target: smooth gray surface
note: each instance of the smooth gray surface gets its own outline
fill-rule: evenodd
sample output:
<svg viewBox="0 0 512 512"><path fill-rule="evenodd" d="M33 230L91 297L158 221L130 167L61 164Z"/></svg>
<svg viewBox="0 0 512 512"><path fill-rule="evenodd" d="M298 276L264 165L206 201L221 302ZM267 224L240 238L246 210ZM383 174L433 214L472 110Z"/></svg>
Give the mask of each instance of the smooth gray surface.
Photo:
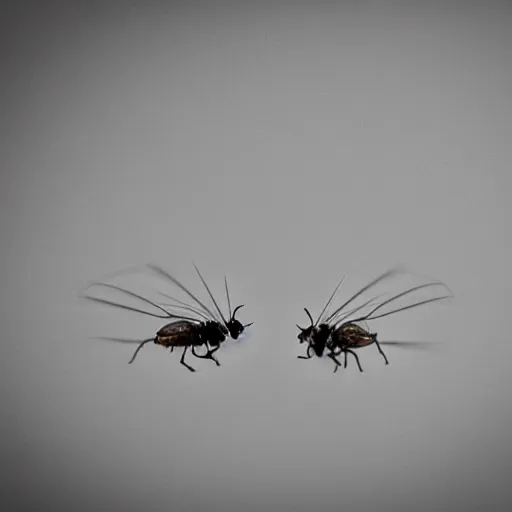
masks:
<svg viewBox="0 0 512 512"><path fill-rule="evenodd" d="M2 269L2 480L4 509L101 510L459 510L507 510L512 504L509 481L512 467L511 346L508 326L511 307L510 162L512 126L511 13L508 3L423 2L417 6L385 2L311 2L310 7L282 3L239 2L236 6L158 3L135 7L105 2L100 9L81 3L10 4L3 17L1 197ZM156 261L200 292L190 261L197 262L217 294L222 294L222 275L228 273L234 301L246 304L240 318L256 322L245 341L219 352L222 368L201 361L192 375L160 347L146 346L133 366L126 364L134 347L96 340L94 336L147 337L162 325L160 321L79 302L76 294L87 281L132 264ZM391 364L386 367L374 346L360 352L364 375L353 365L333 376L329 361L299 361L296 323L305 324L304 305L317 314L341 275L347 273L359 284L397 262L448 282L457 299L373 323L381 339L439 341L445 345L427 350L386 348Z"/></svg>

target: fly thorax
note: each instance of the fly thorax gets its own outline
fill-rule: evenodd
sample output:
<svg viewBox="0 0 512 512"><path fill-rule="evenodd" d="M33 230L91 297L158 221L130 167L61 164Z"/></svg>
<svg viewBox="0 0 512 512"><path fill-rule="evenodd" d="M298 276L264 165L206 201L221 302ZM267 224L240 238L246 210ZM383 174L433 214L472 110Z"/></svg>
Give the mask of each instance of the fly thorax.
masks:
<svg viewBox="0 0 512 512"><path fill-rule="evenodd" d="M315 353L320 358L323 354L329 338L331 331L330 327L326 324L320 324L320 326L315 329L314 334L312 338L312 346Z"/></svg>
<svg viewBox="0 0 512 512"><path fill-rule="evenodd" d="M226 339L227 334L227 330L224 326L217 322L212 321L208 321L203 324L201 331L201 337L203 342L207 342L213 345L217 346Z"/></svg>

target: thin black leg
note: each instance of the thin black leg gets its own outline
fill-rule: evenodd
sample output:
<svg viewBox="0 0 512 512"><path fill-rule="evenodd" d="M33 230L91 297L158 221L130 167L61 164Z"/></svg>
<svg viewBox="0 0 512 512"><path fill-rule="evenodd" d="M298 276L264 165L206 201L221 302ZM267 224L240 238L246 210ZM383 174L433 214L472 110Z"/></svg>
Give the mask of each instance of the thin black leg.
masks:
<svg viewBox="0 0 512 512"><path fill-rule="evenodd" d="M211 354L212 354L219 350L220 349L220 345L221 344L217 345L212 349L210 349L207 351Z"/></svg>
<svg viewBox="0 0 512 512"><path fill-rule="evenodd" d="M197 354L195 350L197 348L194 346L192 346L192 350L191 350L193 355L198 358L208 359L212 359L216 364L218 366L220 366L220 364L217 359L213 356L211 351L207 351L207 353L203 355Z"/></svg>
<svg viewBox="0 0 512 512"><path fill-rule="evenodd" d="M196 370L186 363L184 359L186 353L188 349L188 346L185 347L180 360L180 363L190 370L191 372L195 372Z"/></svg>
<svg viewBox="0 0 512 512"><path fill-rule="evenodd" d="M220 349L220 345L221 344L217 345L212 349L211 348L208 350L208 354L211 359L214 360L218 367L220 364L217 359L213 356L214 353Z"/></svg>
<svg viewBox="0 0 512 512"><path fill-rule="evenodd" d="M338 350L332 350L332 353L336 356L341 355L339 354L344 353L344 368L347 368L347 349L342 348L338 348Z"/></svg>
<svg viewBox="0 0 512 512"><path fill-rule="evenodd" d="M213 352L215 351L211 351L207 354L209 354L209 358L213 360L216 364L218 366L220 366L220 363L214 355L213 357Z"/></svg>
<svg viewBox="0 0 512 512"><path fill-rule="evenodd" d="M338 369L341 364L337 358L336 359L336 355L334 351L332 351L332 352L328 354L328 357L332 359L335 364L334 372L332 373L336 373Z"/></svg>
<svg viewBox="0 0 512 512"><path fill-rule="evenodd" d="M356 360L358 366L360 371L363 372L363 370L360 364L359 359L356 353L353 351L349 349L345 349L345 357L346 359L346 354L347 352L352 354ZM345 362L346 364L346 360L345 358Z"/></svg>
<svg viewBox="0 0 512 512"><path fill-rule="evenodd" d="M374 338L374 342L376 345L379 351L383 357L385 361L385 364L388 365L389 363L387 358L382 349L375 336Z"/></svg>
<svg viewBox="0 0 512 512"><path fill-rule="evenodd" d="M202 355L196 353L196 346L192 346L191 351L193 355L197 358L201 358L203 359L208 358L208 351L206 354Z"/></svg>
<svg viewBox="0 0 512 512"><path fill-rule="evenodd" d="M305 356L297 356L297 358L302 359L308 359L312 358L311 349L311 345L308 345L307 351L307 355Z"/></svg>
<svg viewBox="0 0 512 512"><path fill-rule="evenodd" d="M139 345L135 351L132 357L129 362L129 364L132 364L141 348L146 344L152 341L154 341L154 338L150 338L150 339L143 340Z"/></svg>

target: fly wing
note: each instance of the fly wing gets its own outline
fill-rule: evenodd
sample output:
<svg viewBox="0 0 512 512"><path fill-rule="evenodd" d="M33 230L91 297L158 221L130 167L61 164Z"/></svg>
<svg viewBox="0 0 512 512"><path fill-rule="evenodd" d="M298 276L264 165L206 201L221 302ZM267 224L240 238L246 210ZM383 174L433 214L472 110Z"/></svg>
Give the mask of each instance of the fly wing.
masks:
<svg viewBox="0 0 512 512"><path fill-rule="evenodd" d="M388 270L368 283L368 284L364 286L348 299L338 308L332 313L323 321L326 323L334 323L339 315L344 313L346 311L345 308L366 292L373 288L382 282L386 280L399 274L404 272L404 269L401 267L395 267Z"/></svg>
<svg viewBox="0 0 512 512"><path fill-rule="evenodd" d="M343 276L333 291L330 297L323 308L316 321L313 326L316 327L321 323L323 322L323 317L326 312L326 311L333 300L340 287L343 283L346 277L347 276Z"/></svg>
<svg viewBox="0 0 512 512"><path fill-rule="evenodd" d="M194 263L194 267L201 281L206 289L208 294L214 305L214 306L218 313L222 321L227 328L229 326L228 325L225 318L214 297L211 291L199 270L195 264Z"/></svg>
<svg viewBox="0 0 512 512"><path fill-rule="evenodd" d="M208 321L212 319L209 317L200 310L199 309L189 305L186 303L167 294L162 292L157 292L161 295L174 302L172 303L158 303L161 305L176 310L180 309L188 311L198 316L202 319Z"/></svg>
<svg viewBox="0 0 512 512"><path fill-rule="evenodd" d="M325 322L337 327L349 322L359 322L377 319L433 302L453 297L451 290L442 281L434 280L414 286L404 286L401 280L417 275L406 271L403 267L396 267L382 274L360 289L332 313L325 318ZM384 284L389 286L398 284L398 289L395 293L381 293L385 292ZM382 292L376 294L376 290Z"/></svg>
<svg viewBox="0 0 512 512"><path fill-rule="evenodd" d="M153 342L154 338L149 338L144 340L132 338L126 338L112 337L101 336L97 337L92 338L94 339L119 343L128 344L139 344L149 340Z"/></svg>
<svg viewBox="0 0 512 512"><path fill-rule="evenodd" d="M436 341L423 341L401 340L379 340L379 345L394 346L402 348L420 350L428 350L439 349L447 344L442 342Z"/></svg>
<svg viewBox="0 0 512 512"><path fill-rule="evenodd" d="M396 266L383 273L361 288L333 312L326 317L323 321L325 323L337 323L339 318L347 313L347 307L357 299L381 283L406 271L400 266ZM337 288L329 300L330 302L334 296ZM362 308L363 306L354 308L357 310Z"/></svg>
<svg viewBox="0 0 512 512"><path fill-rule="evenodd" d="M144 273L148 277L148 270L150 270L153 278L170 280L189 296L193 298L194 302L200 306L195 307L179 299L156 290L156 292L165 297L176 304L148 301L147 296L141 298L139 293L137 304L140 305L142 300L146 305L150 305L152 311L156 307L163 315L156 316L149 312L145 311L141 311L141 309L110 298L98 297L94 297L82 295L82 297L103 304L160 318L179 318L197 321L210 320L217 321L212 312L199 301L180 283L161 268L150 264L133 265L105 275L102 279L92 283L85 287L82 293L89 289L92 286L101 286L110 287L109 292L113 290L115 286L106 283L116 279L128 277L131 279L144 278ZM124 291L123 299L132 298L136 297L133 293L125 289L121 291L118 289L122 294ZM166 312L161 311L162 306Z"/></svg>
<svg viewBox="0 0 512 512"><path fill-rule="evenodd" d="M224 323L222 318L219 319L201 300L188 289L177 279L162 268L157 265L151 263L146 266L151 270L157 275L169 281L179 288L195 302L201 311L202 311L213 321L217 322Z"/></svg>
<svg viewBox="0 0 512 512"><path fill-rule="evenodd" d="M435 302L448 299L453 298L453 294L449 288L441 281L433 281L426 283L410 287L398 293L393 294L382 299L368 302L365 306L364 312L359 310L356 314L346 315L337 319L336 323L339 324L350 322L354 323L378 319Z"/></svg>
<svg viewBox="0 0 512 512"><path fill-rule="evenodd" d="M89 285L86 290L93 288L101 289L103 292L107 292L119 294L125 298L125 301L115 300L109 296L105 297L99 296L99 297L83 293L82 298L87 300L127 311L135 312L156 318L168 319L185 320L193 322L200 322L197 318L180 314L172 313L167 309L145 297L127 289L115 285L99 282L94 282ZM147 306L151 306L150 310L140 308L126 303L129 299Z"/></svg>

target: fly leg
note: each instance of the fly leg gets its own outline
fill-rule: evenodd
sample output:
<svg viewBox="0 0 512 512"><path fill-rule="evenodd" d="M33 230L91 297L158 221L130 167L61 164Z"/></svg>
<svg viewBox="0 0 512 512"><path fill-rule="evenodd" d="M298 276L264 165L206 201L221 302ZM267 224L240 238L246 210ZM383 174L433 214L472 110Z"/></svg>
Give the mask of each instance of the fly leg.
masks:
<svg viewBox="0 0 512 512"><path fill-rule="evenodd" d="M214 353L220 349L220 345L221 344L217 345L212 349L209 349L208 352L210 355Z"/></svg>
<svg viewBox="0 0 512 512"><path fill-rule="evenodd" d="M217 365L218 366L220 366L220 364L217 359L213 356L214 353L220 349L220 345L221 344L217 345L212 349L210 348L207 353L208 357L214 361Z"/></svg>
<svg viewBox="0 0 512 512"><path fill-rule="evenodd" d="M377 334L374 334L373 337L374 342L376 345L380 353L383 357L385 361L386 366L387 365L389 364L388 360L381 347L378 341L377 340Z"/></svg>
<svg viewBox="0 0 512 512"><path fill-rule="evenodd" d="M154 338L150 338L142 341L137 348L130 361L129 360L129 364L133 363L138 353L143 346L148 343L155 340Z"/></svg>
<svg viewBox="0 0 512 512"><path fill-rule="evenodd" d="M334 350L331 350L331 351L327 356L332 359L335 364L334 373L336 373L341 364L337 358L336 357L337 354L336 354Z"/></svg>
<svg viewBox="0 0 512 512"><path fill-rule="evenodd" d="M346 366L347 358L346 354L349 353L351 353L354 357L355 358L360 371L361 372L363 372L363 370L360 364L359 359L357 355L354 351L347 348L343 349L343 350L345 353L345 368Z"/></svg>
<svg viewBox="0 0 512 512"><path fill-rule="evenodd" d="M220 366L220 364L216 357L213 356L214 352L217 352L215 351L219 350L220 346L218 346L208 352L209 356L209 358L213 360L216 364L218 366Z"/></svg>
<svg viewBox="0 0 512 512"><path fill-rule="evenodd" d="M206 354L202 355L196 353L195 348L196 350L196 346L192 346L192 352L195 357L200 358L207 359L211 359L215 362L217 366L220 366L220 364L216 358L212 355L212 351L210 350L208 350Z"/></svg>
<svg viewBox="0 0 512 512"><path fill-rule="evenodd" d="M340 348L339 349L338 351L333 350L334 355L337 356L341 354L342 353L344 353L344 368L348 367L347 366L347 353L344 349Z"/></svg>
<svg viewBox="0 0 512 512"><path fill-rule="evenodd" d="M311 349L312 348L311 345L308 345L307 351L307 355L305 356L297 356L297 358L302 359L308 359L312 358Z"/></svg>
<svg viewBox="0 0 512 512"><path fill-rule="evenodd" d="M188 349L188 346L186 346L183 351L180 361L180 363L190 370L191 372L195 372L196 370L187 364L184 359L186 353Z"/></svg>

